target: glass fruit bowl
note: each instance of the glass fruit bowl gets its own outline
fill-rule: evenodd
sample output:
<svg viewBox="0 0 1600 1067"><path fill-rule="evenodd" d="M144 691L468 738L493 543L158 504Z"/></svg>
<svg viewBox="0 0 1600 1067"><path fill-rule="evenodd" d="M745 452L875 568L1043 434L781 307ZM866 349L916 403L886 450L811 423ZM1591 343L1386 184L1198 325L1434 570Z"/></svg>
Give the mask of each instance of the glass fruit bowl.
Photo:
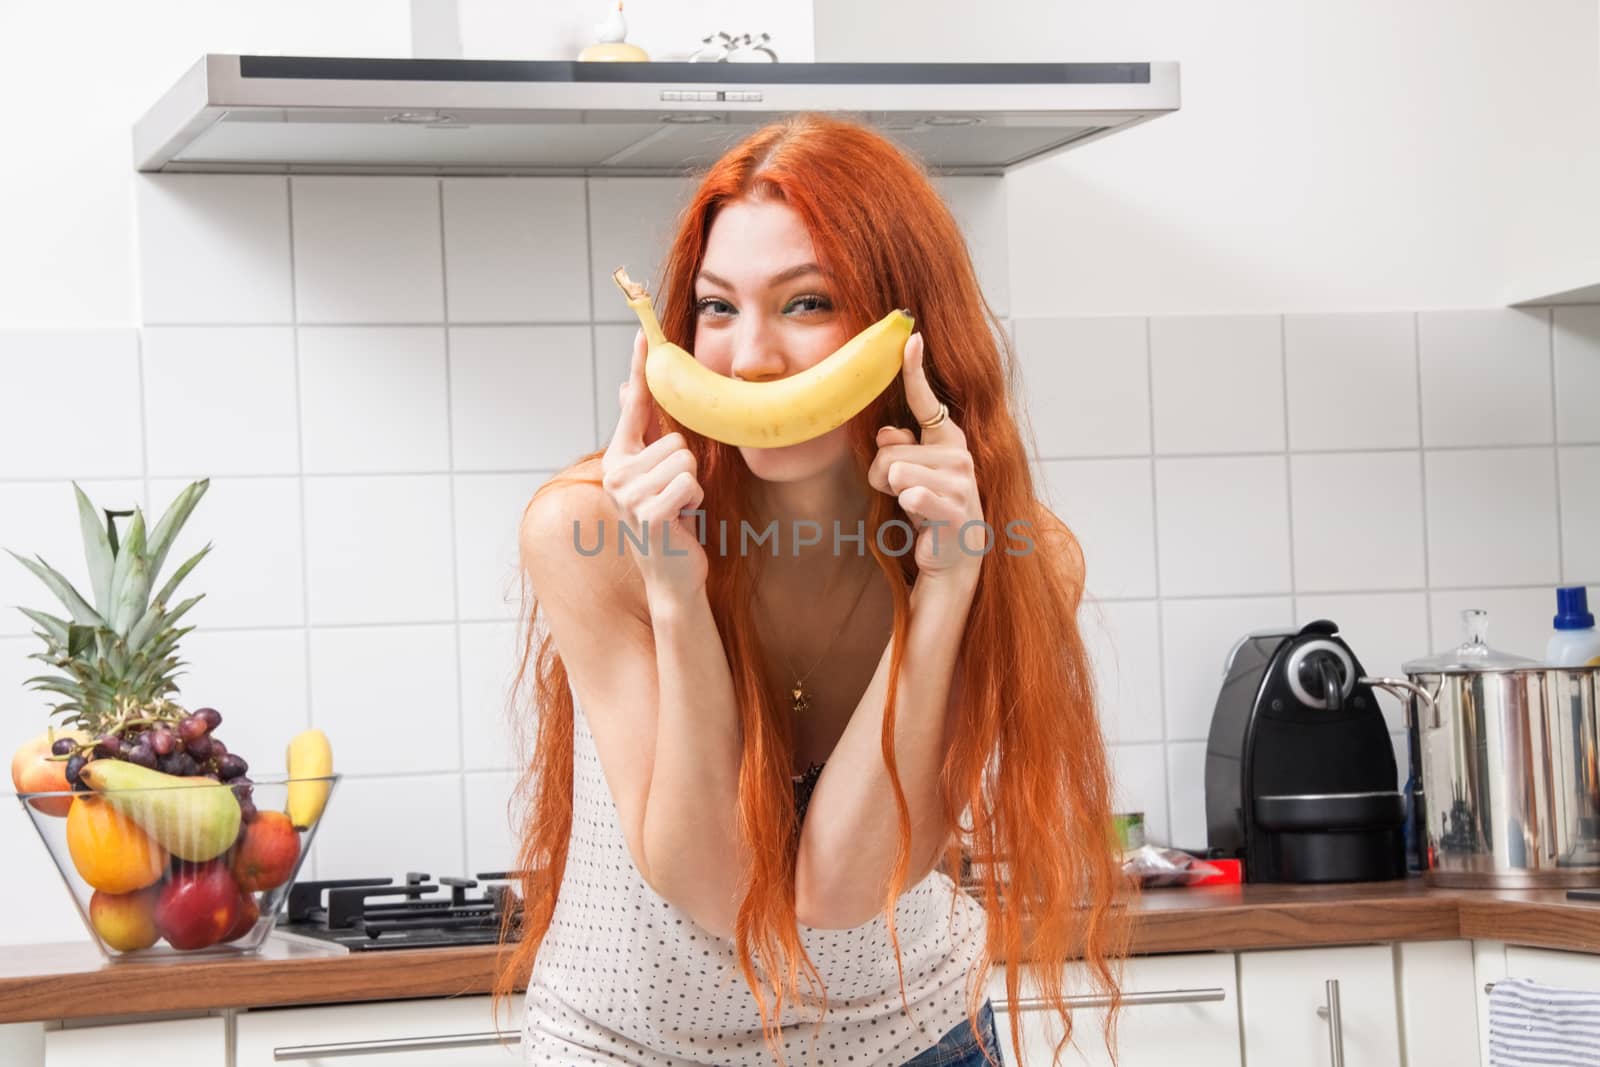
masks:
<svg viewBox="0 0 1600 1067"><path fill-rule="evenodd" d="M310 846L339 775L321 777L267 778L231 784L200 777L174 779L170 786L19 793L18 798L44 842L95 942L110 960L255 953L264 943ZM84 768L85 779L94 777L95 760Z"/></svg>

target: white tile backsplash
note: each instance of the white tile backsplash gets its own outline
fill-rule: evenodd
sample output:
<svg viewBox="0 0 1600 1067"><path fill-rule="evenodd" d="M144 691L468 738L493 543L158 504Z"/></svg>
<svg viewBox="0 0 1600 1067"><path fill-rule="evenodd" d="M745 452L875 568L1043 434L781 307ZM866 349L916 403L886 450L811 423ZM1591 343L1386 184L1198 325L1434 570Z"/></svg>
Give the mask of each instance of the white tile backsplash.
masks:
<svg viewBox="0 0 1600 1067"><path fill-rule="evenodd" d="M197 630L183 638L189 666L179 680L181 702L190 707L214 706L225 718L216 735L249 763L251 776L256 779L285 774L287 741L310 724L307 631L296 627L259 630ZM342 768L345 746L339 744L339 763Z"/></svg>
<svg viewBox="0 0 1600 1067"><path fill-rule="evenodd" d="M1557 433L1563 443L1600 443L1600 305L1555 308L1553 320Z"/></svg>
<svg viewBox="0 0 1600 1067"><path fill-rule="evenodd" d="M450 433L444 328L415 327L310 327L299 329L299 359L305 471L311 474L388 473L450 470Z"/></svg>
<svg viewBox="0 0 1600 1067"><path fill-rule="evenodd" d="M455 625L440 624L419 626L315 628L310 636L311 721L331 737L358 739L358 743L340 746L340 772L355 775L421 771L454 771L460 769L459 696Z"/></svg>
<svg viewBox="0 0 1600 1067"><path fill-rule="evenodd" d="M1156 460L1157 530L1161 595L1170 597L1288 592L1291 586L1288 491L1285 457L1279 456L1178 459Z"/></svg>
<svg viewBox="0 0 1600 1067"><path fill-rule="evenodd" d="M136 180L143 329L0 329L0 547L40 553L82 587L85 577L70 478L103 507L161 506L194 476L215 479L171 559L217 544L184 587L205 594L186 645L183 695L223 711L223 735L260 776L281 772L286 740L307 724L330 729L347 777L331 806L313 864L322 877L392 872L394 826L417 842L403 862L454 874L509 864L505 802L536 722L527 706L507 707L518 656L516 518L544 474L609 440L637 326L609 277L618 264L659 291L661 258L690 188L689 180L150 175ZM1406 659L1455 645L1461 608L1487 607L1496 647L1537 657L1548 637L1555 581L1600 581L1600 307L1161 318L1031 318L1011 322L1044 485L1085 546L1089 588L1079 620L1096 674L1121 806L1146 810L1151 841L1203 848L1205 741L1227 651L1244 632L1325 617L1339 623L1369 671L1395 672ZM941 181L990 304L1004 316L1012 301L1006 230L1004 180ZM44 695L21 690L36 642L13 603L55 610L47 589L0 554L0 681L21 721L43 722ZM0 929L0 943L83 936L65 897L53 885L29 895L60 906ZM54 878L21 814L0 815L0 844L45 886ZM50 399L70 387L74 423Z"/></svg>
<svg viewBox="0 0 1600 1067"><path fill-rule="evenodd" d="M406 869L437 874L442 871L465 871L466 860L461 777L460 773L407 775L402 777L344 777L333 791L310 854L318 879L401 875L397 862ZM397 841L403 841L403 860L398 860Z"/></svg>
<svg viewBox="0 0 1600 1067"><path fill-rule="evenodd" d="M1071 527L1079 541L1085 560L1087 593L1100 598L1154 597L1156 593L1154 526L1151 490L1151 462L1146 459L1122 459L1118 460L1042 461L1053 512Z"/></svg>
<svg viewBox="0 0 1600 1067"><path fill-rule="evenodd" d="M530 708L519 706L514 712L508 705L522 650L515 622L490 623L463 623L460 627L460 647L463 766L468 770L506 769L525 764L518 731L525 728L529 746L537 724ZM532 663L525 685L532 685ZM536 658L539 649L536 641L530 653Z"/></svg>
<svg viewBox="0 0 1600 1067"><path fill-rule="evenodd" d="M1078 620L1095 672L1099 713L1104 736L1109 743L1159 741L1163 740L1159 606L1157 601L1099 601L1087 598L1079 608Z"/></svg>
<svg viewBox="0 0 1600 1067"><path fill-rule="evenodd" d="M995 316L1003 318L1010 314L1010 263L1008 251L1008 203L1005 184L986 177L940 177L935 180L935 186L950 209L967 243L975 274L984 296Z"/></svg>
<svg viewBox="0 0 1600 1067"><path fill-rule="evenodd" d="M1564 583L1584 583L1600 586L1600 447L1565 447L1560 449L1560 507L1563 551L1562 578ZM1600 587L1592 595L1600 603Z"/></svg>
<svg viewBox="0 0 1600 1067"><path fill-rule="evenodd" d="M595 421L594 447L603 449L609 443L621 414L619 386L628 379L635 339L640 330L636 323L598 324L594 327Z"/></svg>
<svg viewBox="0 0 1600 1067"><path fill-rule="evenodd" d="M1556 512L1556 477L1554 448L1430 451L1425 454L1430 576L1433 587L1479 587L1558 582L1560 566Z"/></svg>
<svg viewBox="0 0 1600 1067"><path fill-rule="evenodd" d="M147 327L143 332L144 406L149 473L154 476L292 475L300 473L300 405L297 393L295 331L289 326L214 326L206 327Z"/></svg>
<svg viewBox="0 0 1600 1067"><path fill-rule="evenodd" d="M442 181L444 224L445 280L449 320L459 323L498 322L508 323L589 321L590 312L586 187L582 178L507 178L495 180L450 178Z"/></svg>
<svg viewBox="0 0 1600 1067"><path fill-rule="evenodd" d="M450 366L452 425L456 469L467 471L561 469L592 449L595 437L592 345L589 327L550 326L542 327L459 327L450 329Z"/></svg>
<svg viewBox="0 0 1600 1067"><path fill-rule="evenodd" d="M211 542L212 549L183 580L175 594L181 599L204 592L204 597L183 620L203 628L224 627L302 626L305 622L303 543L299 534L301 503L299 478L214 478L171 547L163 581L182 563ZM150 488L151 509L146 515L147 526L153 527L190 481L186 479L151 479Z"/></svg>
<svg viewBox="0 0 1600 1067"><path fill-rule="evenodd" d="M1148 841L1164 844L1168 839L1167 771L1164 746L1159 744L1113 745L1109 751L1114 780L1114 810L1121 812L1142 812Z"/></svg>
<svg viewBox="0 0 1600 1067"><path fill-rule="evenodd" d="M312 626L394 622L436 622L454 619L455 593L450 477L446 475L378 477L309 477L304 480L308 614Z"/></svg>
<svg viewBox="0 0 1600 1067"><path fill-rule="evenodd" d="M1159 843L1201 854L1208 848L1204 783L1206 742L1176 742L1167 745L1169 803L1171 811L1171 827L1168 840Z"/></svg>
<svg viewBox="0 0 1600 1067"><path fill-rule="evenodd" d="M1150 383L1146 319L1111 318L1027 319L1016 323L1015 336L1022 391L1040 457L1051 458L1142 455L1151 452Z"/></svg>
<svg viewBox="0 0 1600 1067"><path fill-rule="evenodd" d="M6 402L0 422L0 479L141 477L144 473L138 331L130 329L22 329L0 329L0 400Z"/></svg>
<svg viewBox="0 0 1600 1067"><path fill-rule="evenodd" d="M1292 449L1309 451L1378 448L1415 448L1419 443L1419 423L1415 315L1405 312L1329 315L1290 315L1285 318L1285 341L1289 442Z"/></svg>
<svg viewBox="0 0 1600 1067"><path fill-rule="evenodd" d="M1486 309L1421 313L1418 320L1424 445L1430 447L1545 444L1553 440L1553 407L1551 397L1551 329L1548 309Z"/></svg>
<svg viewBox="0 0 1600 1067"><path fill-rule="evenodd" d="M468 876L514 869L517 847L513 829L511 806L518 779L516 772L468 772L463 776L467 833L465 843Z"/></svg>
<svg viewBox="0 0 1600 1067"><path fill-rule="evenodd" d="M1424 587L1425 581L1423 502L1420 455L1413 450L1402 452L1329 453L1292 456L1291 467L1295 589L1309 591L1345 591Z"/></svg>
<svg viewBox="0 0 1600 1067"><path fill-rule="evenodd" d="M653 297L659 293L664 257L693 187L686 178L593 178L589 180L589 226L591 298L594 322L637 322L611 275L619 267L626 267L633 281L646 285Z"/></svg>
<svg viewBox="0 0 1600 1067"><path fill-rule="evenodd" d="M134 175L141 311L143 324L287 324L293 321L288 179L280 176L255 175L139 174Z"/></svg>
<svg viewBox="0 0 1600 1067"><path fill-rule="evenodd" d="M1155 449L1163 454L1283 451L1285 444L1285 412L1281 318L1265 316L1154 318L1150 330Z"/></svg>
<svg viewBox="0 0 1600 1067"><path fill-rule="evenodd" d="M439 178L318 176L291 178L296 313L299 323L442 323L444 316L442 233Z"/></svg>
<svg viewBox="0 0 1600 1067"><path fill-rule="evenodd" d="M454 492L458 611L460 620L517 619L520 609L520 568L518 554L518 531L523 510L538 486L554 472L456 475Z"/></svg>

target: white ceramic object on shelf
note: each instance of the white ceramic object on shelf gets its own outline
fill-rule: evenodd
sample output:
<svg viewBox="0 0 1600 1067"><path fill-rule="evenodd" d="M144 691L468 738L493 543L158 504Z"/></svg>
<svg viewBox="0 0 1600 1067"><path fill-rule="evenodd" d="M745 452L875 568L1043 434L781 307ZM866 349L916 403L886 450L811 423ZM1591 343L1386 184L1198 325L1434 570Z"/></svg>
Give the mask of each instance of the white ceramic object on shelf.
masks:
<svg viewBox="0 0 1600 1067"><path fill-rule="evenodd" d="M585 48L578 56L579 61L648 61L649 55L640 47L626 43L627 24L623 11L623 0L617 0L615 8L611 10L606 22L595 25L596 43Z"/></svg>

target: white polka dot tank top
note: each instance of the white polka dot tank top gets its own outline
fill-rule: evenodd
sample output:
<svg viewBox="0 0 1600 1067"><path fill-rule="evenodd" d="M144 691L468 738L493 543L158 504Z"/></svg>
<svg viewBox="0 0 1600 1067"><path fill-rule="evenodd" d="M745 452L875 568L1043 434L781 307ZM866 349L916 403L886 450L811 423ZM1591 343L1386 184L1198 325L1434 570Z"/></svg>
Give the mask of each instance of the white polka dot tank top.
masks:
<svg viewBox="0 0 1600 1067"><path fill-rule="evenodd" d="M529 979L522 1036L525 1063L559 1065L600 1063L673 1066L765 1067L776 1062L763 1039L755 999L739 970L732 941L712 935L649 887L633 865L584 713L575 708L573 827L566 867L552 921ZM823 930L800 925L801 941L826 985L828 1011L818 1031L815 1008L786 1003L782 1019L785 1062L794 1067L899 1065L932 1047L958 1023L964 1024L968 975L983 949L986 921L981 905L937 870L902 894L895 913L911 1017L907 1017L884 916L851 930Z"/></svg>

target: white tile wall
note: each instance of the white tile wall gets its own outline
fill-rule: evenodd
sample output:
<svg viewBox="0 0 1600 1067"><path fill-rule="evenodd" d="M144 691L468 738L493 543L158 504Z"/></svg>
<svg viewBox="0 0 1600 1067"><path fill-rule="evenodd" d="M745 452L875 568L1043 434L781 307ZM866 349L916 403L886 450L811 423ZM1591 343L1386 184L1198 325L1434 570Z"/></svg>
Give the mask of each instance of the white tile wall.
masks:
<svg viewBox="0 0 1600 1067"><path fill-rule="evenodd" d="M0 546L41 553L79 583L84 573L69 480L78 479L99 506L163 506L193 476L213 483L175 555L217 545L188 583L208 596L195 611L185 695L225 713L224 736L263 774L281 770L283 742L308 723L330 729L349 777L335 798L313 861L318 875L364 874L395 862L390 837L372 818L403 827L417 850L406 862L446 872L504 866L511 856L503 800L519 759L507 707L518 596L514 523L541 479L609 437L636 327L608 275L619 264L652 283L688 184L678 179L440 179L140 175L137 182L143 329L0 329ZM1496 645L1529 655L1542 651L1557 580L1600 582L1600 307L1544 312L1494 309L1331 315L1028 319L1011 323L1038 448L1040 482L1086 546L1090 587L1082 615L1123 804L1145 809L1152 839L1202 846L1204 743L1226 652L1245 631L1327 617L1341 623L1369 670L1395 671L1404 659L1454 643L1461 608L1488 607ZM1009 311L1010 283L999 182L943 182L993 308ZM20 690L34 640L20 614L0 610L0 679L22 720L36 721L43 698ZM65 903L58 913L0 927L0 943L76 936L77 920ZM42 586L0 556L0 605L44 603ZM16 811L0 815L0 845L31 840ZM70 384L75 422L47 399Z"/></svg>
<svg viewBox="0 0 1600 1067"><path fill-rule="evenodd" d="M1600 305L1556 308L1554 314L1554 348L1558 438L1562 443L1600 442Z"/></svg>
<svg viewBox="0 0 1600 1067"><path fill-rule="evenodd" d="M1503 309L1421 313L1419 319L1423 441L1426 447L1477 446L1548 443L1553 440L1554 408L1551 391L1552 335L1548 310Z"/></svg>

